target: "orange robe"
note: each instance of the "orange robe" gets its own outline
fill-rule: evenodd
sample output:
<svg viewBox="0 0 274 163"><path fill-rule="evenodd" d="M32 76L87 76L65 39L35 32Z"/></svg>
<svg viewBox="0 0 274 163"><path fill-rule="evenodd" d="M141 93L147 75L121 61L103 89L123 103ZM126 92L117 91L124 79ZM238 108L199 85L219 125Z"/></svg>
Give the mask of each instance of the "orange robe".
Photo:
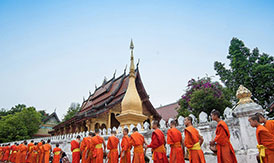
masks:
<svg viewBox="0 0 274 163"><path fill-rule="evenodd" d="M32 156L31 157L31 163L37 163L38 161L38 146L33 146L31 149Z"/></svg>
<svg viewBox="0 0 274 163"><path fill-rule="evenodd" d="M230 142L230 135L228 127L225 122L221 120L222 121L218 122L216 130L216 136L214 140L217 144L216 146L217 150L217 155L218 163L237 163L237 161L234 150Z"/></svg>
<svg viewBox="0 0 274 163"><path fill-rule="evenodd" d="M3 155L3 148L4 147L0 146L0 161L2 161Z"/></svg>
<svg viewBox="0 0 274 163"><path fill-rule="evenodd" d="M3 161L8 161L10 153L10 148L11 147L7 146L5 148L4 158L3 156Z"/></svg>
<svg viewBox="0 0 274 163"><path fill-rule="evenodd" d="M266 127L273 136L274 134L274 120L267 120L265 124L264 123L265 129Z"/></svg>
<svg viewBox="0 0 274 163"><path fill-rule="evenodd" d="M61 149L59 147L55 147L53 150L53 153L54 155L52 163L59 163L60 161Z"/></svg>
<svg viewBox="0 0 274 163"><path fill-rule="evenodd" d="M20 151L21 151L20 158L20 163L25 163L26 162L27 150L28 149L26 145L22 145Z"/></svg>
<svg viewBox="0 0 274 163"><path fill-rule="evenodd" d="M92 137L85 137L81 143L80 148L82 155L82 163L90 163L91 159L91 156L90 158L88 153L86 153L90 150L91 138ZM86 156L87 155L89 156Z"/></svg>
<svg viewBox="0 0 274 163"><path fill-rule="evenodd" d="M16 155L17 155L18 147L15 145L14 145L10 148L12 149L12 153L10 158L10 162L15 163Z"/></svg>
<svg viewBox="0 0 274 163"><path fill-rule="evenodd" d="M189 162L192 163L205 163L205 160L203 152L200 148L200 150L191 150L192 147L197 143L199 143L199 134L198 130L197 130L192 126L188 126L190 127L186 127L184 132L185 134L185 138L184 143L187 148L188 148L189 152Z"/></svg>
<svg viewBox="0 0 274 163"><path fill-rule="evenodd" d="M152 148L153 153L152 158L154 162L155 163L168 163L168 159L167 159L165 146L166 142L165 141L165 137L163 133L160 129L157 129L152 132L152 138L151 143L146 147L151 148Z"/></svg>
<svg viewBox="0 0 274 163"><path fill-rule="evenodd" d="M130 151L132 147L130 144L130 139L127 135L123 137L122 140L121 145L122 151L120 152L125 152L124 156L123 158L121 154L120 163L131 163L131 155Z"/></svg>
<svg viewBox="0 0 274 163"><path fill-rule="evenodd" d="M258 144L261 145L262 145L268 149L265 149L265 157L263 157L263 163L273 163L274 161L274 137L264 126L260 125L259 125L256 130L256 135Z"/></svg>
<svg viewBox="0 0 274 163"><path fill-rule="evenodd" d="M39 142L37 145L37 149L38 153L37 158L37 163L41 163L40 157L43 157L43 154L41 149L42 143L43 142Z"/></svg>
<svg viewBox="0 0 274 163"><path fill-rule="evenodd" d="M107 149L111 151L108 154L108 163L118 163L119 156L118 152L118 148L119 140L118 138L114 136L111 136L108 138Z"/></svg>
<svg viewBox="0 0 274 163"><path fill-rule="evenodd" d="M102 137L98 136L94 136L93 138L92 136L93 147L91 148L94 148L93 154L92 158L93 157L92 163L103 163L103 150L102 145L104 141L104 139Z"/></svg>
<svg viewBox="0 0 274 163"><path fill-rule="evenodd" d="M32 153L31 148L35 145L33 143L29 143L28 145L27 158L26 162L29 162L27 163L31 162L31 158L32 154L31 151Z"/></svg>
<svg viewBox="0 0 274 163"><path fill-rule="evenodd" d="M39 152L40 150L39 157L39 163L43 163L44 161L44 154L45 156L44 149L44 145L40 145L42 146L39 146Z"/></svg>
<svg viewBox="0 0 274 163"><path fill-rule="evenodd" d="M44 162L42 163L49 163L50 154L51 150L51 145L49 144L45 144L43 145L44 153Z"/></svg>
<svg viewBox="0 0 274 163"><path fill-rule="evenodd" d="M15 163L21 163L20 158L21 160L21 148L23 145L24 144L20 144L17 149L18 149L17 152L16 156Z"/></svg>
<svg viewBox="0 0 274 163"><path fill-rule="evenodd" d="M134 151L132 163L145 163L144 152L143 148L144 140L144 136L137 132L133 132L135 133L131 134L130 141L130 145L134 146Z"/></svg>
<svg viewBox="0 0 274 163"><path fill-rule="evenodd" d="M183 163L185 162L184 157L182 146L181 141L182 143L182 136L181 132L177 129L176 128L172 128L168 130L167 135L167 144L170 144L171 149L170 154L170 163Z"/></svg>
<svg viewBox="0 0 274 163"><path fill-rule="evenodd" d="M72 159L72 163L80 163L80 145L78 141L74 140L71 141L71 145Z"/></svg>

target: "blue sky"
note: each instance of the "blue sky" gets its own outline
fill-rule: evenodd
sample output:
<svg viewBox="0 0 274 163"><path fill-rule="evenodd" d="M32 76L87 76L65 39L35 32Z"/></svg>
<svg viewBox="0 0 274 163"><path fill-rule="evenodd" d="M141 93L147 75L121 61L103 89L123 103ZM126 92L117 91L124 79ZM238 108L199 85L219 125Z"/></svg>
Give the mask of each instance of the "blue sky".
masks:
<svg viewBox="0 0 274 163"><path fill-rule="evenodd" d="M0 108L9 108L21 102L52 113L56 107L58 116L62 117L65 113L71 102L82 102L83 96L87 98L89 91L94 92L95 83L98 87L102 82L105 76L110 79L116 68L117 76L121 74L130 57L129 48L130 39L133 39L135 46L134 54L136 59L140 58L140 69L143 82L154 106L164 105L178 100L186 88L187 81L192 78L202 77L206 75L215 76L213 65L215 60L227 63L226 57L230 40L234 37L241 38L249 48L259 47L260 51L274 55L274 3L270 1L259 1L255 0L243 1L223 1L219 0L199 1L149 1L145 0L135 1L67 1L63 0L55 1L17 1L1 0L0 6ZM218 81L218 76L213 78Z"/></svg>

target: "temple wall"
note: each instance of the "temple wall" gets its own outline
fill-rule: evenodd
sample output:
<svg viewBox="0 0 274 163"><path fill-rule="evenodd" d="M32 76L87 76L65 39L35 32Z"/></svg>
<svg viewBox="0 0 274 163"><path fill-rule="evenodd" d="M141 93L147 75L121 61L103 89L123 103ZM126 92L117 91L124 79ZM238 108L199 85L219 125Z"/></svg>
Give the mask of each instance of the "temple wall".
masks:
<svg viewBox="0 0 274 163"><path fill-rule="evenodd" d="M230 140L235 151L238 162L245 163L256 163L256 155L258 152L256 146L257 145L255 128L251 128L247 119L250 114L254 114L256 112L263 112L262 107L254 103L245 104L239 105L233 109L227 108L224 113L223 118L227 124L229 128L231 136ZM202 112L197 120L192 114L194 121L194 127L196 127L204 138L204 142L201 147L205 154L206 162L212 163L217 162L217 158L209 148L209 143L215 136L216 122L210 121L210 117L206 113ZM71 161L70 142L71 140L75 139L78 134L82 138L88 135L88 132L80 132L76 133L56 136L44 138L40 138L34 139L35 143L42 140L51 139L53 148L54 148L56 143L60 143L60 148L67 153ZM141 134L143 134L147 142L150 143L152 130L149 129L149 124L145 123L143 129L140 124L136 126L139 130ZM177 127L182 133L184 138L184 134L183 132L185 127L183 126L184 117L180 117L177 119L179 124ZM110 135L111 128L107 130L105 129L101 130L101 134L107 144L107 140ZM160 124L160 129L166 134L168 129L167 122L161 119ZM121 141L122 137L122 127L114 128L112 129L117 131L117 136ZM151 158L151 150L147 150L147 156ZM167 153L169 156L170 147L166 145L167 149ZM133 125L129 126L130 132L134 125Z"/></svg>

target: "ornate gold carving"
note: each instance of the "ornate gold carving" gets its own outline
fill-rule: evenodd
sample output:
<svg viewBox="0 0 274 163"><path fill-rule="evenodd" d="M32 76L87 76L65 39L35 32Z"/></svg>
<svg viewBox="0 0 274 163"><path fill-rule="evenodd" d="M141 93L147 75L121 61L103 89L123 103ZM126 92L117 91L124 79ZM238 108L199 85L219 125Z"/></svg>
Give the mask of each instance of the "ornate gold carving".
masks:
<svg viewBox="0 0 274 163"><path fill-rule="evenodd" d="M242 104L255 102L251 99L252 94L247 88L242 85L240 85L236 93L236 96L239 100L240 101L236 104Z"/></svg>

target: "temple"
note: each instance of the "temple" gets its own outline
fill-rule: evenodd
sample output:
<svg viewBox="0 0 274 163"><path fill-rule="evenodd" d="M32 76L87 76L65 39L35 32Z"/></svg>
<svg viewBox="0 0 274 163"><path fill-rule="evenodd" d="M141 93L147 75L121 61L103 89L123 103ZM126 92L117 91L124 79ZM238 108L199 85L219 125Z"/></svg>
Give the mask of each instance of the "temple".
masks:
<svg viewBox="0 0 274 163"><path fill-rule="evenodd" d="M54 127L54 132L50 132L54 135L58 135L78 132L89 131L93 131L97 128L101 129L105 128L122 127L129 126L131 124L137 125L138 123L142 125L145 122L151 123L151 121L155 119L160 121L161 117L155 109L149 99L149 96L146 91L142 82L139 70L138 63L135 69L133 52L134 46L131 40L130 48L131 52L129 74L127 74L125 69L123 74L118 77L115 77L115 72L111 80L104 80L101 86L95 89L94 93L90 94L88 98L83 100L79 113L70 119L59 124Z"/></svg>

